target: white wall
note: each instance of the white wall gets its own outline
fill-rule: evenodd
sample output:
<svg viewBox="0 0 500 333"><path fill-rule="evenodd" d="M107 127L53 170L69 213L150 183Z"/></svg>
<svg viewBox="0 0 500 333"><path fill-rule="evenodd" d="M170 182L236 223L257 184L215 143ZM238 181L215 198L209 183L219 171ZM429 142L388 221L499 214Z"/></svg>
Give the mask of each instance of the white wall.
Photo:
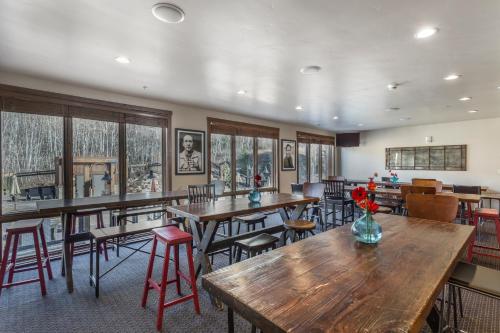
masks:
<svg viewBox="0 0 500 333"><path fill-rule="evenodd" d="M291 139L296 140L296 131L302 131L326 135L334 135L333 133L291 124L287 124L264 120L250 117L251 115L243 116L190 106L181 105L169 102L125 95L59 82L47 80L16 74L0 72L0 83L41 90L109 101L134 105L169 110L173 112L172 119L172 130L179 128L191 129L207 131L207 117L212 117L244 122L280 128L280 139ZM191 184L207 183L207 174L201 175L177 176L175 174L174 165L172 165L172 189L179 189ZM290 184L297 181L297 175L296 171L279 171L280 187L280 192L291 192ZM172 133L172 151L173 155L175 151L175 139Z"/></svg>
<svg viewBox="0 0 500 333"><path fill-rule="evenodd" d="M412 146L426 146L425 136L433 136L433 141L430 145L450 145L467 144L467 171L410 171L398 170L401 181L410 181L412 177L425 178L436 178L447 184L474 185L486 186L495 191L500 191L500 118L487 119L428 125L396 128L363 132L361 138L360 147L341 149L341 174L349 178L363 179L377 172L381 176L386 176L388 172L385 168L385 148Z"/></svg>

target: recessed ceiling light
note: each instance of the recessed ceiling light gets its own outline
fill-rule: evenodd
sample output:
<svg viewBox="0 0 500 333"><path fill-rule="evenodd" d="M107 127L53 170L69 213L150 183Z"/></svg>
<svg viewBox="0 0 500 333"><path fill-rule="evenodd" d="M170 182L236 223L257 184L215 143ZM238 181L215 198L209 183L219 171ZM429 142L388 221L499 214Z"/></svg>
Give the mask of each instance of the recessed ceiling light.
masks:
<svg viewBox="0 0 500 333"><path fill-rule="evenodd" d="M500 86L498 86L497 89L500 89Z"/></svg>
<svg viewBox="0 0 500 333"><path fill-rule="evenodd" d="M446 80L451 81L449 80L454 80L458 79L461 75L457 74L450 74L446 76L442 79Z"/></svg>
<svg viewBox="0 0 500 333"><path fill-rule="evenodd" d="M309 65L311 66L307 66L300 69L300 72L303 74L313 74L319 72L321 69L321 67L316 65Z"/></svg>
<svg viewBox="0 0 500 333"><path fill-rule="evenodd" d="M399 84L397 83L391 83L387 85L387 89L391 91L396 90L398 88Z"/></svg>
<svg viewBox="0 0 500 333"><path fill-rule="evenodd" d="M248 92L247 91L242 89L243 90L240 90L236 93L239 95L244 95Z"/></svg>
<svg viewBox="0 0 500 333"><path fill-rule="evenodd" d="M298 105L294 108L298 111L303 111L303 107L300 105Z"/></svg>
<svg viewBox="0 0 500 333"><path fill-rule="evenodd" d="M338 120L340 118L338 116L334 116L333 118L334 120Z"/></svg>
<svg viewBox="0 0 500 333"><path fill-rule="evenodd" d="M479 111L477 110L469 110L468 113L476 113Z"/></svg>
<svg viewBox="0 0 500 333"><path fill-rule="evenodd" d="M418 39L422 39L430 37L438 32L438 28L432 27L425 27L421 29L413 36Z"/></svg>
<svg viewBox="0 0 500 333"><path fill-rule="evenodd" d="M170 23L179 23L185 20L185 15L183 11L180 7L173 4L167 3L157 3L152 8L152 14L159 20L163 22Z"/></svg>
<svg viewBox="0 0 500 333"><path fill-rule="evenodd" d="M130 62L130 61L127 57L123 56L119 56L115 58L115 61L122 64L129 64Z"/></svg>
<svg viewBox="0 0 500 333"><path fill-rule="evenodd" d="M459 98L460 101L467 101L471 100L471 97L468 97L467 96Z"/></svg>
<svg viewBox="0 0 500 333"><path fill-rule="evenodd" d="M365 125L363 123L359 123L358 126L361 127Z"/></svg>

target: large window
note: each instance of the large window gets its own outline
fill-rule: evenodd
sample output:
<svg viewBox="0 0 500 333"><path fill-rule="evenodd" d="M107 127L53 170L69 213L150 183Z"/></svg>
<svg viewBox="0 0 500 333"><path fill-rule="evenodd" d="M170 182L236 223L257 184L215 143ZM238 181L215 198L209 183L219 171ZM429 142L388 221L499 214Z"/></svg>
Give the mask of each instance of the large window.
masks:
<svg viewBox="0 0 500 333"><path fill-rule="evenodd" d="M297 132L298 150L298 168L297 179L299 183L310 182L319 182L322 180L334 175L334 138L332 137L318 135L300 132Z"/></svg>
<svg viewBox="0 0 500 333"><path fill-rule="evenodd" d="M276 166L277 139L279 136L279 129L253 125L211 118L208 118L208 129L209 133L208 140L210 149L209 164L209 181L218 180L224 180L226 185L225 189L227 193L235 194L250 190L253 186L254 182L254 175L259 174L262 178L262 184L264 188L272 188L277 187Z"/></svg>

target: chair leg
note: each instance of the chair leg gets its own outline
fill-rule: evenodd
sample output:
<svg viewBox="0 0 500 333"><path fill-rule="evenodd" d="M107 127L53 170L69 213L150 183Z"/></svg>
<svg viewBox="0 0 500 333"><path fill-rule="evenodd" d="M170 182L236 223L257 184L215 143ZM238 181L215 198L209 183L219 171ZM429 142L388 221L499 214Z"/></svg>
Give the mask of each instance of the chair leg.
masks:
<svg viewBox="0 0 500 333"><path fill-rule="evenodd" d="M12 254L10 263L11 265L8 276L8 282L9 284L13 282L13 277L16 264L17 256L18 243L19 239L19 235L17 234L14 235L14 240Z"/></svg>
<svg viewBox="0 0 500 333"><path fill-rule="evenodd" d="M100 228L104 228L103 217L102 211L97 214L97 227ZM105 241L101 243L102 245L102 251L104 252L105 260L106 261L110 260L109 259L108 257L107 246L107 242Z"/></svg>
<svg viewBox="0 0 500 333"><path fill-rule="evenodd" d="M37 262L37 266L39 277L41 289L42 296L46 296L46 288L44 275L42 261L40 250L40 246L38 238L38 233L35 229L35 231L33 231L34 243L36 258Z"/></svg>
<svg viewBox="0 0 500 333"><path fill-rule="evenodd" d="M240 262L241 260L242 253L242 249L243 248L239 247L237 248L236 261L236 262Z"/></svg>
<svg viewBox="0 0 500 333"><path fill-rule="evenodd" d="M146 306L147 300L148 295L150 287L149 284L149 279L151 278L154 265L154 261L156 254L157 243L158 241L156 237L154 237L149 261L147 271L146 277L144 285L142 301L141 302L141 306L144 307Z"/></svg>
<svg viewBox="0 0 500 333"><path fill-rule="evenodd" d="M192 249L191 245L187 242L186 246L188 262L189 269L190 275L191 288L193 295L193 299L195 310L195 311L199 316L200 312L200 309L198 293L196 282L196 277L194 267L193 257L192 253Z"/></svg>
<svg viewBox="0 0 500 333"><path fill-rule="evenodd" d="M6 270L8 263L8 259L10 250L10 246L12 238L12 234L8 232L6 243L4 249L2 260L0 267L0 296L2 291L4 278L5 276Z"/></svg>
<svg viewBox="0 0 500 333"><path fill-rule="evenodd" d="M476 227L471 239L469 243L467 255L467 261L470 262L472 261L473 254L473 250L477 233L477 228L478 220L479 218L477 214L474 214L473 225Z"/></svg>
<svg viewBox="0 0 500 333"><path fill-rule="evenodd" d="M175 245L174 248L174 261L175 269L176 287L178 295L181 295L180 278L179 269L179 245Z"/></svg>
<svg viewBox="0 0 500 333"><path fill-rule="evenodd" d="M41 224L39 229L41 242L43 253L43 255L45 259L45 264L49 280L52 280L53 277L52 272L49 254L44 233L43 224Z"/></svg>
<svg viewBox="0 0 500 333"><path fill-rule="evenodd" d="M165 247L166 247L164 260L162 274L162 279L160 285L160 297L158 303L157 329L160 331L162 328L165 305L166 292L168 277L168 269L170 258L170 244L166 244Z"/></svg>

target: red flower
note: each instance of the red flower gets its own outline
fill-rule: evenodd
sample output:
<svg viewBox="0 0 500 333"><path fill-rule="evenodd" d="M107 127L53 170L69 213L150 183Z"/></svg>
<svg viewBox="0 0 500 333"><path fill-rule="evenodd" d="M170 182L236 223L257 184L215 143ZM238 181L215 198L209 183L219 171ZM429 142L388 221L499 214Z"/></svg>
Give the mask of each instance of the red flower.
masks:
<svg viewBox="0 0 500 333"><path fill-rule="evenodd" d="M364 201L357 202L357 204L362 210L366 210L369 213L374 214L378 211L379 207L380 206L373 201L371 200L362 200Z"/></svg>
<svg viewBox="0 0 500 333"><path fill-rule="evenodd" d="M363 200L366 199L367 195L367 193L364 187L356 187L352 192L352 197L354 201L358 202Z"/></svg>
<svg viewBox="0 0 500 333"><path fill-rule="evenodd" d="M262 179L262 178L258 173L257 176L256 174L254 178L255 180L256 181L261 181Z"/></svg>

